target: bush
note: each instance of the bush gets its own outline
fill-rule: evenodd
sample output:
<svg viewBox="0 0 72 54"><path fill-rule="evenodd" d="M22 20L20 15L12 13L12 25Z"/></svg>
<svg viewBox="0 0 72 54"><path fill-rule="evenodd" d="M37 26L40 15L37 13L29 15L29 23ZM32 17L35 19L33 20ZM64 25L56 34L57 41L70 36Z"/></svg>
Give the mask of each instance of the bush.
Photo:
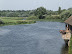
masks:
<svg viewBox="0 0 72 54"><path fill-rule="evenodd" d="M69 54L72 54L72 34L71 36L69 48Z"/></svg>
<svg viewBox="0 0 72 54"><path fill-rule="evenodd" d="M13 12L10 12L6 14L6 17L18 17L18 14Z"/></svg>
<svg viewBox="0 0 72 54"><path fill-rule="evenodd" d="M28 22L24 21L17 21L16 23L20 24L24 24L22 23L26 24Z"/></svg>
<svg viewBox="0 0 72 54"><path fill-rule="evenodd" d="M15 22L18 24L27 24L36 23L36 21L32 20L22 20Z"/></svg>
<svg viewBox="0 0 72 54"><path fill-rule="evenodd" d="M67 10L65 11L60 14L60 18L63 20L65 20L71 16L72 14L72 12L69 10Z"/></svg>
<svg viewBox="0 0 72 54"><path fill-rule="evenodd" d="M4 23L0 18L0 24L4 24Z"/></svg>
<svg viewBox="0 0 72 54"><path fill-rule="evenodd" d="M42 15L37 16L40 18L38 19L45 19L45 17L46 16Z"/></svg>

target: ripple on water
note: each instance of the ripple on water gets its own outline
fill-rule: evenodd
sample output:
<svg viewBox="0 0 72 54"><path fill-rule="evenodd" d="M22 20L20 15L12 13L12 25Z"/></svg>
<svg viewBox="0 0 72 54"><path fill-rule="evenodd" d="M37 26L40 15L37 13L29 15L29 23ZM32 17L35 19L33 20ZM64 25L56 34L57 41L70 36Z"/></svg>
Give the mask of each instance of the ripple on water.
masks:
<svg viewBox="0 0 72 54"><path fill-rule="evenodd" d="M62 39L60 35L59 30L64 29L65 29L65 24L64 23L54 22L38 22L34 24L17 25L11 26L6 26L0 27L1 28L0 33L0 53L3 54L63 54L63 51L68 52L63 48L66 48L61 46L64 44L64 40Z"/></svg>
<svg viewBox="0 0 72 54"><path fill-rule="evenodd" d="M10 32L10 30L6 29L0 29L0 35L4 35Z"/></svg>

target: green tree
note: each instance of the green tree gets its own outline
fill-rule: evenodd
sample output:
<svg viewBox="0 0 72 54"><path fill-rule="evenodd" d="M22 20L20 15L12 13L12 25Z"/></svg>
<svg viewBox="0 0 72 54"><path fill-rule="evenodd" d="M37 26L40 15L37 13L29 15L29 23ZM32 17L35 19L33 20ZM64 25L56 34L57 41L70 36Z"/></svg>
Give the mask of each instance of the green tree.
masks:
<svg viewBox="0 0 72 54"><path fill-rule="evenodd" d="M4 23L0 18L0 24L4 24Z"/></svg>
<svg viewBox="0 0 72 54"><path fill-rule="evenodd" d="M59 15L61 12L61 7L59 7L58 12Z"/></svg>
<svg viewBox="0 0 72 54"><path fill-rule="evenodd" d="M60 14L60 18L63 20L65 20L71 16L72 14L72 12L69 10L67 10L65 11Z"/></svg>
<svg viewBox="0 0 72 54"><path fill-rule="evenodd" d="M72 8L68 8L68 10L72 11Z"/></svg>
<svg viewBox="0 0 72 54"><path fill-rule="evenodd" d="M8 12L6 16L9 17L18 17L18 14L13 12L9 12L9 14Z"/></svg>
<svg viewBox="0 0 72 54"><path fill-rule="evenodd" d="M47 13L45 8L44 7L40 7L38 8L34 11L34 15L37 16L38 16L39 19L44 19L45 17L43 16Z"/></svg>

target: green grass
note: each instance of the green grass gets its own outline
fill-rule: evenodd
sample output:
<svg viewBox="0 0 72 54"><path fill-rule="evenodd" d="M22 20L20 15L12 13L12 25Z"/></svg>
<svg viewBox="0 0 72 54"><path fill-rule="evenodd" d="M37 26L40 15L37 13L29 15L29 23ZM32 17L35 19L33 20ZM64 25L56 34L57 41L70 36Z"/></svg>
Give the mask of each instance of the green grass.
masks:
<svg viewBox="0 0 72 54"><path fill-rule="evenodd" d="M6 19L17 20L21 20L25 18L23 17L0 17L0 19Z"/></svg>
<svg viewBox="0 0 72 54"><path fill-rule="evenodd" d="M71 36L70 43L69 50L69 54L72 54L72 34Z"/></svg>
<svg viewBox="0 0 72 54"><path fill-rule="evenodd" d="M4 22L4 24L0 24L0 27L1 25L17 25L17 24L31 24L31 23L35 23L36 21L48 21L48 22L63 22L61 19L38 19L39 18L33 17L34 16L30 17L30 18L28 17L28 18L27 17L25 18L25 17L0 17L0 19ZM27 20L23 20L23 19L27 19ZM33 18L35 18L33 19ZM28 18L29 18L29 19Z"/></svg>
<svg viewBox="0 0 72 54"><path fill-rule="evenodd" d="M5 25L11 25L24 24L29 24L37 22L33 20L24 20L23 21L24 17L0 17L0 18L4 23L5 24L0 24L0 26Z"/></svg>

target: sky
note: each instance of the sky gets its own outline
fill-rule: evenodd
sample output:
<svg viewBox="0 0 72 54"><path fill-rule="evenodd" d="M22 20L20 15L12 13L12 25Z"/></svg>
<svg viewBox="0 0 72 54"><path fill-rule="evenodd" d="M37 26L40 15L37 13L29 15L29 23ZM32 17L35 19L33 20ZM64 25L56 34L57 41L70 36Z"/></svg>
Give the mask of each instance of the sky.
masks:
<svg viewBox="0 0 72 54"><path fill-rule="evenodd" d="M0 0L0 10L32 10L42 6L43 7L44 7L48 10L54 10L54 11L58 10L59 5L62 9L67 9L72 7L72 0Z"/></svg>

